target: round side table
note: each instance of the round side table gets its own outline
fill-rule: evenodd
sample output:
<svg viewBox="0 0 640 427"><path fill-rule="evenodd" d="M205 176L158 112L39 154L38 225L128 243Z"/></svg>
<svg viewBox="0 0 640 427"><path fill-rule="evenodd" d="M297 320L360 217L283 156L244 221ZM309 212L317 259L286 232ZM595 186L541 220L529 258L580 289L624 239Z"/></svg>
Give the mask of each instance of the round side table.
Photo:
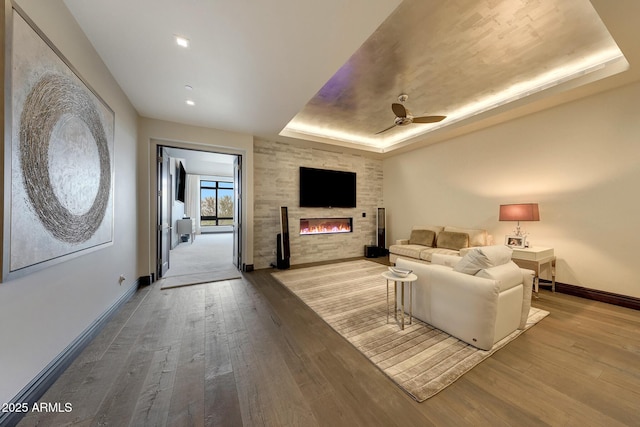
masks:
<svg viewBox="0 0 640 427"><path fill-rule="evenodd" d="M398 309L397 305L397 286L400 282L401 292L401 300L400 304L401 320L400 325L402 330L404 330L405 323L404 318L405 311L404 302L405 283L409 285L409 294L410 298L409 305L409 324L412 324L412 284L417 280L417 276L412 273L403 278L389 271L386 272L382 273L382 276L387 280L387 324L389 321L389 286L390 282L394 282L394 317L397 321L398 317L397 316Z"/></svg>

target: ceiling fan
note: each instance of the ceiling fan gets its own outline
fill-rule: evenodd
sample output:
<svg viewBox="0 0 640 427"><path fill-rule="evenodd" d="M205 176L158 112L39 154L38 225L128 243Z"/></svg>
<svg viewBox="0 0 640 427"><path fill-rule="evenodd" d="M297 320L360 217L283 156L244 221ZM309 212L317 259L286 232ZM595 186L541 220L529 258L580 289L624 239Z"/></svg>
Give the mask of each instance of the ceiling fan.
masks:
<svg viewBox="0 0 640 427"><path fill-rule="evenodd" d="M393 125L383 130L376 133L376 135L387 131L397 126L405 126L414 123L434 123L439 122L446 118L446 116L431 116L413 117L403 104L408 100L408 95L402 93L398 98L399 103L392 103L392 109L396 116Z"/></svg>

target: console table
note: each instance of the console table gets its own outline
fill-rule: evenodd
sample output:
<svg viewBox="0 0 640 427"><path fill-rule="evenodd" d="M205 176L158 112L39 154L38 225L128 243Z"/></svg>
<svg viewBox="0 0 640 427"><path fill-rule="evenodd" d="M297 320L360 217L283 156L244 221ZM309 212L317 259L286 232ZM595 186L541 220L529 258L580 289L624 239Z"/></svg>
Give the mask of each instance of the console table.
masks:
<svg viewBox="0 0 640 427"><path fill-rule="evenodd" d="M536 295L539 290L539 277L541 268L545 265L549 265L552 282L551 284L553 293L555 290L555 273L556 259L553 248L543 247L532 247L528 248L513 248L512 261L522 268L530 269L535 272L534 283L534 288Z"/></svg>

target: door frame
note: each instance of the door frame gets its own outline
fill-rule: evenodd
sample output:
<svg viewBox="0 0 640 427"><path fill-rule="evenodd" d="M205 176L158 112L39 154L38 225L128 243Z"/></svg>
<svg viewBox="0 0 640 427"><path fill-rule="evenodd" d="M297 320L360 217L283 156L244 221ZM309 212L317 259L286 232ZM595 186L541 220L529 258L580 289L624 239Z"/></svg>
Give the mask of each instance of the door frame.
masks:
<svg viewBox="0 0 640 427"><path fill-rule="evenodd" d="M218 146L214 147L163 140L152 138L150 140L151 145L150 152L152 153L150 161L150 199L151 203L150 210L151 228L152 232L150 235L151 240L150 255L151 253L149 271L152 272L152 280L157 279L158 269L158 260L156 255L158 252L159 244L157 236L158 225L158 176L159 172L156 153L159 147L164 147L182 150L199 151L207 153L215 153L236 156L240 159L240 172L242 179L240 192L241 191L242 202L240 214L240 222L245 224L249 216L246 210L247 185L249 172L246 168L245 156L248 154L243 150L232 147L226 147ZM238 259L234 253L234 258L239 264L238 269L242 271L249 271L253 270L253 264L247 264L246 252L240 249L246 246L246 229L242 226L238 231L238 238L241 243L239 246L240 253Z"/></svg>
<svg viewBox="0 0 640 427"><path fill-rule="evenodd" d="M169 164L165 146L158 145L156 150L157 160L156 164L157 168L157 187L156 210L157 214L156 227L157 231L156 238L156 269L155 273L158 278L162 278L170 267L171 233L173 221L172 218L172 211L170 202L173 198L171 175L169 168ZM162 216L166 214L166 219Z"/></svg>
<svg viewBox="0 0 640 427"><path fill-rule="evenodd" d="M243 159L241 155L237 155L234 160L234 181L234 209L233 232L233 263L239 270L243 270L243 249L242 245L243 225L243 219L242 214L243 210L242 189L242 163Z"/></svg>

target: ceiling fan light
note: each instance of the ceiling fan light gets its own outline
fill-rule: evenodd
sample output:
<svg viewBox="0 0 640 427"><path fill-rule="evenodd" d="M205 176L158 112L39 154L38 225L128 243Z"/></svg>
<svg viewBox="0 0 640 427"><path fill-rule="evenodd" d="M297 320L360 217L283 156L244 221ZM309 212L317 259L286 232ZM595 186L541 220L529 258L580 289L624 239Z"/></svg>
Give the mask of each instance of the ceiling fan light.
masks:
<svg viewBox="0 0 640 427"><path fill-rule="evenodd" d="M396 117L394 121L395 125L398 126L403 126L411 124L413 121L413 120L412 116L408 116L404 117Z"/></svg>

